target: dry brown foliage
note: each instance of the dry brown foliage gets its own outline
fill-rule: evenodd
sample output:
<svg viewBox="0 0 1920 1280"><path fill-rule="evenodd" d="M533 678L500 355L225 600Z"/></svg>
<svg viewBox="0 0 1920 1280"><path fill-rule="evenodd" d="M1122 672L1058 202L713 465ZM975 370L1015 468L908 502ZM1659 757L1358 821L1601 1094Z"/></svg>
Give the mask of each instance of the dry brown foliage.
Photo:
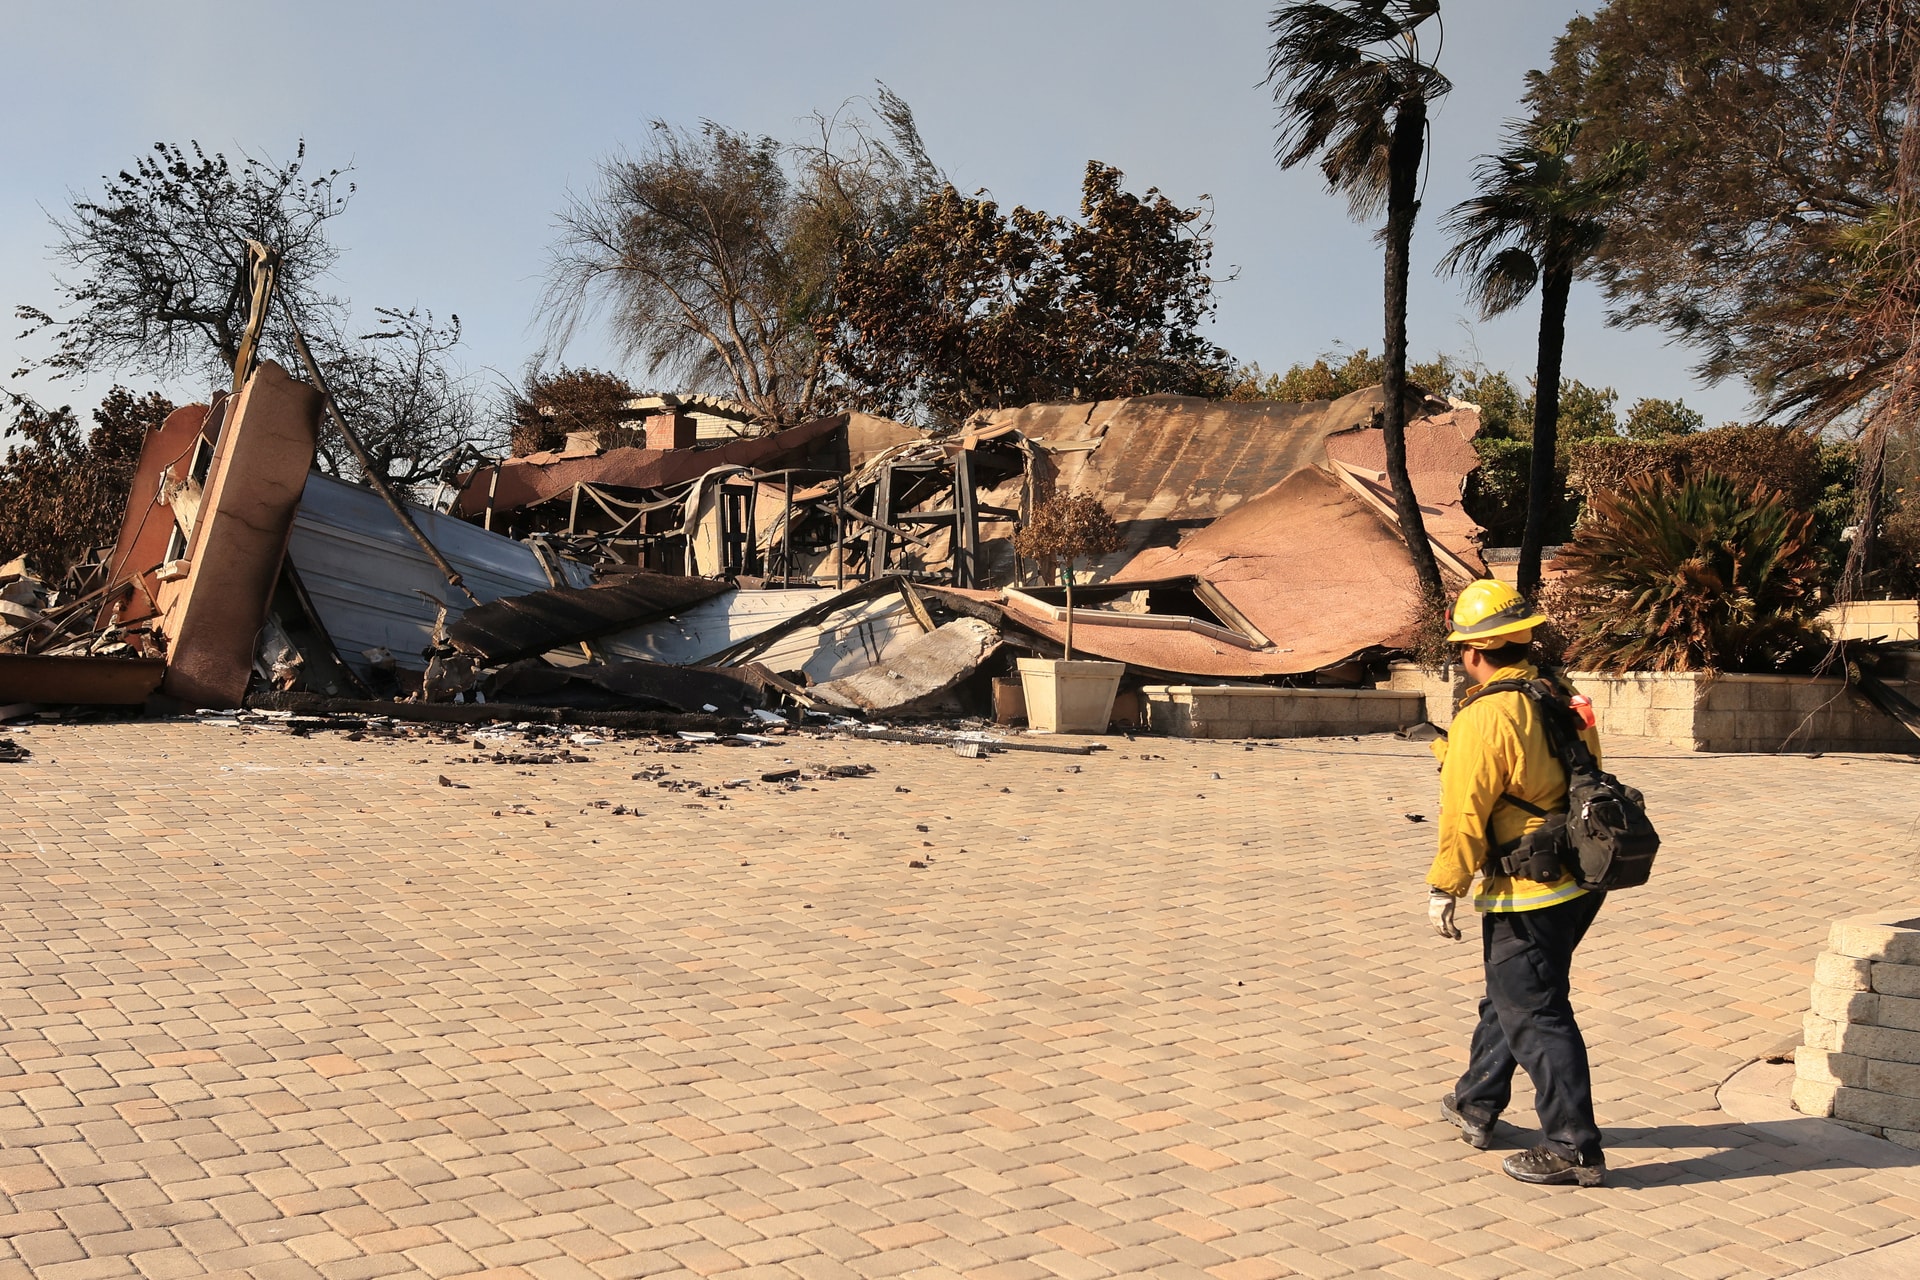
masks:
<svg viewBox="0 0 1920 1280"><path fill-rule="evenodd" d="M623 425L616 412L640 393L617 374L587 368L575 369L562 366L549 373L529 373L507 403L511 453L516 457L561 448L568 432L602 430Z"/></svg>
<svg viewBox="0 0 1920 1280"><path fill-rule="evenodd" d="M30 401L15 397L12 422L3 433L10 445L0 463L0 563L22 554L42 577L56 580L97 546L113 542L126 507L133 474L147 433L158 426L175 406L156 392L141 396L115 386L94 413L95 429L84 433L70 408L47 410Z"/></svg>

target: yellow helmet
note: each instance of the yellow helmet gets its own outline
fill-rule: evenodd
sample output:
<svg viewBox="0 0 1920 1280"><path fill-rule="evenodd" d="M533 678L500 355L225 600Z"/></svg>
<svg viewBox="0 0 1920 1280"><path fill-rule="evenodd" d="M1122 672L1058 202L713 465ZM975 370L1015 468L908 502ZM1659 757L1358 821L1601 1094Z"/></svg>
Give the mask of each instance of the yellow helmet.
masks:
<svg viewBox="0 0 1920 1280"><path fill-rule="evenodd" d="M1533 628L1546 622L1545 616L1538 613L1514 587L1493 578L1473 581L1463 589L1456 601L1452 615L1453 628L1446 641L1483 649L1528 642Z"/></svg>

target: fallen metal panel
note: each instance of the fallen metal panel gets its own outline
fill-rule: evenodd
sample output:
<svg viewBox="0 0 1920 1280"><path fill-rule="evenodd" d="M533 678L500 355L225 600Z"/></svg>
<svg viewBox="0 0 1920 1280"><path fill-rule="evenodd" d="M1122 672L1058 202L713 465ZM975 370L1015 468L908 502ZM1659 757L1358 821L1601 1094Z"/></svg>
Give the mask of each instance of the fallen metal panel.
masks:
<svg viewBox="0 0 1920 1280"><path fill-rule="evenodd" d="M777 627L798 614L839 595L833 588L740 589L696 604L667 619L607 636L598 646L613 654L689 666Z"/></svg>
<svg viewBox="0 0 1920 1280"><path fill-rule="evenodd" d="M847 677L890 658L926 634L903 599L899 596L861 601L836 612L818 626L790 633L757 654L755 660L776 672L802 670L812 684L819 684Z"/></svg>
<svg viewBox="0 0 1920 1280"><path fill-rule="evenodd" d="M288 551L319 617L344 659L363 677L370 668L363 651L384 647L404 669L424 670L438 601L446 605L450 622L465 613L467 602L454 590L376 494L367 489L315 473L310 475L294 524ZM410 514L442 553L460 572L467 586L484 602L546 590L553 584L534 552L526 544L415 505ZM589 586L592 573L584 566L562 560L568 586Z"/></svg>
<svg viewBox="0 0 1920 1280"><path fill-rule="evenodd" d="M132 705L144 702L159 686L166 669L163 659L141 658L0 654L0 704L27 702L54 704Z"/></svg>
<svg viewBox="0 0 1920 1280"><path fill-rule="evenodd" d="M447 630L454 646L497 664L669 617L730 590L726 584L711 579L651 574L624 575L619 581L587 588L561 587L493 601L469 610Z"/></svg>
<svg viewBox="0 0 1920 1280"><path fill-rule="evenodd" d="M900 595L889 590L865 593L837 608L821 608L846 594L831 589L797 588L785 590L737 590L697 603L675 615L596 639L593 646L608 656L683 666L734 666L736 659L719 660L716 655L730 655L764 639L749 655L774 672L804 671L809 681L820 683L849 675L883 659L925 631ZM819 612L818 622L792 626L799 614Z"/></svg>
<svg viewBox="0 0 1920 1280"><path fill-rule="evenodd" d="M701 659L706 665L729 666L752 659L777 672L802 670L813 684L823 683L853 674L889 657L925 633L916 612L904 597L902 578L882 578L859 584L792 615L778 626Z"/></svg>

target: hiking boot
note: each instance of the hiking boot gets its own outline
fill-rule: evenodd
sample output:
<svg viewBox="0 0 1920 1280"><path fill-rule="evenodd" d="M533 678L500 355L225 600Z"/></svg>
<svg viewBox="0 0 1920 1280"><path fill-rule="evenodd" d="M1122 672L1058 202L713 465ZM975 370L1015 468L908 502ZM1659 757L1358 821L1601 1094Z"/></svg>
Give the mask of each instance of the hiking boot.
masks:
<svg viewBox="0 0 1920 1280"><path fill-rule="evenodd" d="M1504 1159L1502 1167L1509 1176L1526 1183L1545 1185L1575 1184L1585 1187L1598 1187L1604 1185L1605 1171L1604 1159L1591 1164L1576 1164L1550 1148L1542 1146L1519 1152Z"/></svg>
<svg viewBox="0 0 1920 1280"><path fill-rule="evenodd" d="M1477 1149L1486 1150L1491 1144L1496 1120L1490 1120L1483 1124L1468 1117L1457 1108L1455 1093L1448 1093L1440 1100L1443 1118L1461 1129L1463 1141Z"/></svg>

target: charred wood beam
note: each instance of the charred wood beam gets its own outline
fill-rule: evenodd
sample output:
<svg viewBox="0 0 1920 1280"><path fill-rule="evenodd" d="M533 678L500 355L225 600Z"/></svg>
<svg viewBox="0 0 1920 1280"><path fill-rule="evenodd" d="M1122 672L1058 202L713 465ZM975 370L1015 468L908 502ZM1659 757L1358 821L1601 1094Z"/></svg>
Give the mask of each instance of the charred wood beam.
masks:
<svg viewBox="0 0 1920 1280"><path fill-rule="evenodd" d="M869 522L872 528L869 538L868 574L870 578L885 574L891 553L893 489L894 467L890 465L882 468L876 481L873 498L873 515Z"/></svg>
<svg viewBox="0 0 1920 1280"><path fill-rule="evenodd" d="M952 542L951 580L956 587L974 587L977 577L978 517L971 453L963 450L954 456L952 467L954 503L954 528Z"/></svg>

